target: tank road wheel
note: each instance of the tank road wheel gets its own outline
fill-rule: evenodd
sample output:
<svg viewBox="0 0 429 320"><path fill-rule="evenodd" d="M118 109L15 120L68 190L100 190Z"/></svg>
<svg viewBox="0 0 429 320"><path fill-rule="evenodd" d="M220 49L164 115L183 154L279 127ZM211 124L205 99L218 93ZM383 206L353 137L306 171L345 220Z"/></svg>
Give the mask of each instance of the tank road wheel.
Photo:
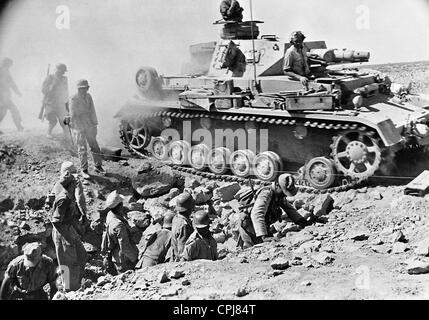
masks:
<svg viewBox="0 0 429 320"><path fill-rule="evenodd" d="M275 180L279 173L282 169L282 162L280 157L275 153L270 151L266 151L259 154L255 157L253 162L254 168L254 174L260 179L266 181L271 181Z"/></svg>
<svg viewBox="0 0 429 320"><path fill-rule="evenodd" d="M254 153L250 150L246 149L247 150L238 150L232 153L230 159L231 170L236 176L241 177L246 177L252 174L252 168L254 161L254 157L255 157Z"/></svg>
<svg viewBox="0 0 429 320"><path fill-rule="evenodd" d="M123 122L121 126L124 138L123 141L130 150L130 151L138 154L142 154L144 149L148 146L151 140L151 135L149 130L146 125L136 120L129 122Z"/></svg>
<svg viewBox="0 0 429 320"><path fill-rule="evenodd" d="M160 136L158 137L152 138L149 148L148 148L154 157L159 160L165 160L168 158L169 142L165 137Z"/></svg>
<svg viewBox="0 0 429 320"><path fill-rule="evenodd" d="M227 148L223 147L219 147L214 149L209 153L207 161L210 171L216 174L220 175L225 174L228 170L229 162L231 154L231 151Z"/></svg>
<svg viewBox="0 0 429 320"><path fill-rule="evenodd" d="M326 189L332 186L335 181L336 177L336 173L335 169L334 164L331 160L324 157L316 157L311 159L305 167L305 178L314 188L319 189Z"/></svg>
<svg viewBox="0 0 429 320"><path fill-rule="evenodd" d="M210 151L209 147L203 144L197 144L199 145L192 146L190 150L189 151L189 156L188 154L190 164L194 169L199 170L203 170L207 164L207 159Z"/></svg>
<svg viewBox="0 0 429 320"><path fill-rule="evenodd" d="M189 164L188 154L191 147L189 142L182 140L178 140L180 141L175 141L170 145L168 154L170 159L174 164L179 165L185 165Z"/></svg>
<svg viewBox="0 0 429 320"><path fill-rule="evenodd" d="M353 178L364 179L368 178L374 174L379 167L381 159L381 152L376 139L372 138L364 132L356 131L347 131L338 136L334 137L334 141L331 147L332 151L331 155L338 170L342 172L345 176L349 176Z"/></svg>
<svg viewBox="0 0 429 320"><path fill-rule="evenodd" d="M160 95L161 81L156 70L151 67L140 67L137 72L135 78L136 84L141 93L145 96L149 98L159 98Z"/></svg>

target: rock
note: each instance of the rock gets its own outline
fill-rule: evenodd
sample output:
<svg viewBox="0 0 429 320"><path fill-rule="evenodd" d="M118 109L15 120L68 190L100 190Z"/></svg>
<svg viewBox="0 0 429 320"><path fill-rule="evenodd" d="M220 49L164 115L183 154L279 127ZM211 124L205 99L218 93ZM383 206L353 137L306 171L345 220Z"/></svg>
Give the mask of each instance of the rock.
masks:
<svg viewBox="0 0 429 320"><path fill-rule="evenodd" d="M176 196L170 200L168 206L170 209L174 209L176 207L176 203L178 198L180 195L180 194Z"/></svg>
<svg viewBox="0 0 429 320"><path fill-rule="evenodd" d="M390 242L394 243L397 242L406 242L406 239L404 235L401 231L396 231L391 237Z"/></svg>
<svg viewBox="0 0 429 320"><path fill-rule="evenodd" d="M357 191L353 189L351 189L346 192L346 193L341 195L340 197L335 200L334 204L334 208L336 209L340 209L345 205L353 201L357 194Z"/></svg>
<svg viewBox="0 0 429 320"><path fill-rule="evenodd" d="M304 243L295 251L298 253L311 253L317 251L321 246L321 242L316 240L312 240Z"/></svg>
<svg viewBox="0 0 429 320"><path fill-rule="evenodd" d="M360 241L368 239L369 237L366 233L365 231L352 231L352 232L348 234L349 239L357 241Z"/></svg>
<svg viewBox="0 0 429 320"><path fill-rule="evenodd" d="M145 228L149 226L151 221L151 216L149 213L145 212L135 211L127 212L128 218L136 227L141 228Z"/></svg>
<svg viewBox="0 0 429 320"><path fill-rule="evenodd" d="M85 295L90 295L94 293L94 288L86 288L83 293Z"/></svg>
<svg viewBox="0 0 429 320"><path fill-rule="evenodd" d="M168 277L166 270L163 270L158 276L157 281L160 283L165 283L171 280Z"/></svg>
<svg viewBox="0 0 429 320"><path fill-rule="evenodd" d="M276 221L276 222L272 224L272 227L278 232L280 232L285 228L288 223L285 221Z"/></svg>
<svg viewBox="0 0 429 320"><path fill-rule="evenodd" d="M136 290L142 289L146 289L148 286L148 284L145 279L138 279L134 285L133 284L134 289L138 289Z"/></svg>
<svg viewBox="0 0 429 320"><path fill-rule="evenodd" d="M429 238L426 238L418 243L416 249L414 250L415 254L422 256L426 256L429 255Z"/></svg>
<svg viewBox="0 0 429 320"><path fill-rule="evenodd" d="M107 276L100 276L97 280L97 284L95 285L102 287L106 284L111 282L111 277L106 275Z"/></svg>
<svg viewBox="0 0 429 320"><path fill-rule="evenodd" d="M169 194L168 192L169 198L170 200L174 198L180 194L181 194L180 190L177 188L172 188L169 192Z"/></svg>
<svg viewBox="0 0 429 320"><path fill-rule="evenodd" d="M293 206L298 210L302 208L305 204L305 203L304 199L297 199L293 202Z"/></svg>
<svg viewBox="0 0 429 320"><path fill-rule="evenodd" d="M205 185L207 189L208 188L211 192L212 191L218 187L219 186L216 180L212 180L208 181Z"/></svg>
<svg viewBox="0 0 429 320"><path fill-rule="evenodd" d="M152 170L149 172L135 176L131 180L134 190L143 197L151 197L160 196L165 194L169 192L172 187L176 184L177 180L176 176L170 167L165 166Z"/></svg>
<svg viewBox="0 0 429 320"><path fill-rule="evenodd" d="M288 260L284 258L277 258L272 262L270 266L274 269L279 270L283 270L288 268L289 266L290 268L290 264Z"/></svg>
<svg viewBox="0 0 429 320"><path fill-rule="evenodd" d="M185 274L183 270L179 269L174 269L170 271L169 276L169 277L174 279L178 279L184 276Z"/></svg>
<svg viewBox="0 0 429 320"><path fill-rule="evenodd" d="M402 253L408 250L409 248L407 244L400 242L395 242L392 247L392 249L391 253L397 254L398 253Z"/></svg>
<svg viewBox="0 0 429 320"><path fill-rule="evenodd" d="M313 240L314 236L310 234L306 233L298 233L298 234L294 236L291 240L292 247L293 246L299 246L306 242Z"/></svg>
<svg viewBox="0 0 429 320"><path fill-rule="evenodd" d="M282 270L275 270L272 272L272 276L274 277L284 274L284 271Z"/></svg>
<svg viewBox="0 0 429 320"><path fill-rule="evenodd" d="M240 190L240 186L238 182L230 182L232 183L227 183L222 186L217 188L213 190L213 194L214 198L218 198L222 201L229 201L233 200L236 193Z"/></svg>
<svg viewBox="0 0 429 320"><path fill-rule="evenodd" d="M209 201L212 197L212 193L209 189L205 187L199 186L193 190L193 197L195 200L195 204L198 205L204 204Z"/></svg>
<svg viewBox="0 0 429 320"><path fill-rule="evenodd" d="M390 227L388 227L383 229L382 229L380 233L380 236L385 237L392 235L394 233L394 229Z"/></svg>
<svg viewBox="0 0 429 320"><path fill-rule="evenodd" d="M334 202L333 198L328 194L324 194L316 198L314 205L313 214L319 217L324 216L322 215L327 215L332 211Z"/></svg>
<svg viewBox="0 0 429 320"><path fill-rule="evenodd" d="M126 160L119 160L119 164L123 166L129 166L129 162Z"/></svg>
<svg viewBox="0 0 429 320"><path fill-rule="evenodd" d="M374 239L371 241L372 246L373 245L379 245L383 244L383 240L382 242L381 238L378 237Z"/></svg>
<svg viewBox="0 0 429 320"><path fill-rule="evenodd" d="M217 233L213 234L213 238L214 238L216 242L221 244L225 242L226 241L226 237L225 233L221 232L219 233Z"/></svg>
<svg viewBox="0 0 429 320"><path fill-rule="evenodd" d="M188 280L186 279L182 281L182 285L185 286L187 286L191 284L192 283Z"/></svg>
<svg viewBox="0 0 429 320"><path fill-rule="evenodd" d="M238 297L242 297L245 296L250 292L245 288L240 288L236 291L235 295Z"/></svg>
<svg viewBox="0 0 429 320"><path fill-rule="evenodd" d="M333 258L329 253L325 252L320 252L320 253L313 255L312 258L314 260L320 264L324 265L329 263L332 262Z"/></svg>
<svg viewBox="0 0 429 320"><path fill-rule="evenodd" d="M144 207L142 203L134 202L132 202L128 204L127 209L130 211L144 211Z"/></svg>
<svg viewBox="0 0 429 320"><path fill-rule="evenodd" d="M410 262L407 267L407 270L408 274L422 274L429 273L429 262L425 261L426 262L422 261L415 260L415 261Z"/></svg>
<svg viewBox="0 0 429 320"><path fill-rule="evenodd" d="M258 256L257 260L262 261L266 261L270 260L270 256L266 254L262 254Z"/></svg>
<svg viewBox="0 0 429 320"><path fill-rule="evenodd" d="M299 284L302 286L311 286L312 283L309 281L304 281Z"/></svg>
<svg viewBox="0 0 429 320"><path fill-rule="evenodd" d="M387 253L391 252L391 250L388 246L384 245L378 245L376 246L372 246L371 248L374 252L383 254L387 254Z"/></svg>
<svg viewBox="0 0 429 320"><path fill-rule="evenodd" d="M151 171L152 167L152 166L149 162L145 162L139 167L138 171L137 169L138 174L146 173L150 171Z"/></svg>
<svg viewBox="0 0 429 320"><path fill-rule="evenodd" d="M374 190L369 193L369 194L372 199L377 200L381 200L383 198L381 194L378 190Z"/></svg>
<svg viewBox="0 0 429 320"><path fill-rule="evenodd" d="M52 300L68 300L67 296L62 292L61 291L57 291L53 297Z"/></svg>
<svg viewBox="0 0 429 320"><path fill-rule="evenodd" d="M189 188L193 190L201 185L200 182L195 179L190 177L186 177L185 179L184 186L185 188Z"/></svg>
<svg viewBox="0 0 429 320"><path fill-rule="evenodd" d="M171 287L166 289L161 292L161 296L165 297L169 297L174 296L178 294L178 288L176 287Z"/></svg>
<svg viewBox="0 0 429 320"><path fill-rule="evenodd" d="M6 198L2 196L0 196L0 212L5 212L13 209L14 205L14 204L13 200L9 197Z"/></svg>
<svg viewBox="0 0 429 320"><path fill-rule="evenodd" d="M29 231L31 228L24 220L20 225L19 228L25 230Z"/></svg>

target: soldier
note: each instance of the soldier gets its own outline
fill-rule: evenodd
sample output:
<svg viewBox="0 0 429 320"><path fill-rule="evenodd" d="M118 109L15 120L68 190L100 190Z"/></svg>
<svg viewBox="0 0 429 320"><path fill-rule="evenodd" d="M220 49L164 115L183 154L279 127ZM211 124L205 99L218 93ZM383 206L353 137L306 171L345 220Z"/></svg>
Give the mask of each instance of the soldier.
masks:
<svg viewBox="0 0 429 320"><path fill-rule="evenodd" d="M53 225L52 236L59 265L63 266L65 270L66 279L66 291L70 290L74 291L80 288L86 263L88 257L78 233L82 231L77 222L82 219L82 214L76 201L75 194L78 183L74 176L69 170L65 170L58 181L60 186L56 190L55 199L53 207L51 221Z"/></svg>
<svg viewBox="0 0 429 320"><path fill-rule="evenodd" d="M140 268L141 267L151 266L169 261L173 261L175 259L172 255L171 243L172 235L172 223L175 213L173 212L169 212L164 215L163 225L162 229L156 232L148 239L145 247L142 252L141 257L138 264Z"/></svg>
<svg viewBox="0 0 429 320"><path fill-rule="evenodd" d="M202 210L199 210L194 215L194 224L195 230L190 236L186 242L184 250L181 257L181 261L191 261L199 259L217 260L218 256L217 249L217 244L210 231L209 227L210 223L210 219L208 213Z"/></svg>
<svg viewBox="0 0 429 320"><path fill-rule="evenodd" d="M300 31L296 31L291 34L290 43L293 45L287 49L284 56L284 63L283 67L284 73L292 78L301 82L304 87L308 88L308 78L310 74L310 70L308 62L307 53L307 49L303 46L303 42L305 38L304 34Z"/></svg>
<svg viewBox="0 0 429 320"><path fill-rule="evenodd" d="M239 236L238 245L244 248L250 247L257 243L271 240L271 236L269 226L276 221L280 221L282 214L282 208L291 220L303 228L312 222L303 218L288 201L285 197L291 197L296 195L297 191L293 177L289 174L282 174L269 186L262 187L256 191L252 201L249 205L244 201L247 197L245 192L239 195L239 201L242 206L241 223L239 230Z"/></svg>
<svg viewBox="0 0 429 320"><path fill-rule="evenodd" d="M77 82L78 93L71 98L70 109L70 117L66 117L64 122L72 127L74 132L75 140L77 144L82 176L85 179L89 179L87 151L87 142L91 150L93 156L95 167L95 172L104 175L106 172L102 166L102 156L100 148L96 139L98 122L92 97L88 92L89 88L89 85L87 80L82 79Z"/></svg>
<svg viewBox="0 0 429 320"><path fill-rule="evenodd" d="M41 243L33 242L24 246L23 255L19 256L11 261L8 266L0 290L0 300L6 299L13 300L48 300L47 294L43 288L46 284L50 284L50 300L57 291L56 282L57 275L56 272L56 267L52 259L47 256L42 254Z"/></svg>
<svg viewBox="0 0 429 320"><path fill-rule="evenodd" d="M192 226L192 222L189 218L194 208L195 204L194 200L192 196L189 192L184 192L177 198L175 210L177 214L174 218L172 224L172 246L173 254L176 260L180 257L183 251L186 242L194 230Z"/></svg>
<svg viewBox="0 0 429 320"><path fill-rule="evenodd" d="M9 58L4 58L1 63L0 68L0 123L6 115L7 111L9 110L11 114L14 123L18 131L22 131L24 129L21 123L22 119L18 109L11 99L11 89L17 96L22 96L22 95L15 82L11 75L9 70L13 64L13 60Z"/></svg>
<svg viewBox="0 0 429 320"><path fill-rule="evenodd" d="M58 122L62 128L64 137L69 138L69 134L66 129L66 126L63 121L67 114L66 109L66 104L69 98L68 85L67 77L63 75L68 71L66 65L62 63L58 63L56 66L56 72L52 75L48 75L44 81L42 87L42 92L44 96L43 101L44 108L41 120L45 118L49 121L48 130L48 136L52 138L52 131Z"/></svg>
<svg viewBox="0 0 429 320"><path fill-rule="evenodd" d="M135 243L133 242L131 228L124 216L123 197L115 191L112 191L107 197L105 205L105 210L109 210L106 219L106 229L103 235L102 246L101 250L105 257L103 263L106 269L109 269L112 261L115 268L112 273L122 273L128 270L134 269L138 259L138 249Z"/></svg>
<svg viewBox="0 0 429 320"><path fill-rule="evenodd" d="M222 17L225 21L229 21L242 22L243 16L242 11L243 13L243 9L238 2L239 1L233 0L223 0L220 5L220 12L222 16Z"/></svg>

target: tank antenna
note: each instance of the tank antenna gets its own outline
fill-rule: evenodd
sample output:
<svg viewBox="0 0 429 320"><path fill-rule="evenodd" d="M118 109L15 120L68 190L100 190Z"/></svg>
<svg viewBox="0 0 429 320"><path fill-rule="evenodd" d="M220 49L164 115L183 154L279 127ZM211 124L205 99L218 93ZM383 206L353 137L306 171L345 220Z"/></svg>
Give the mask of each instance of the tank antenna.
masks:
<svg viewBox="0 0 429 320"><path fill-rule="evenodd" d="M257 83L256 63L255 60L255 46L254 37L253 18L253 9L252 0L248 0L250 1L250 7L251 25L252 50L253 60L252 58L253 64L253 70L255 85L256 90L259 92L259 86Z"/></svg>

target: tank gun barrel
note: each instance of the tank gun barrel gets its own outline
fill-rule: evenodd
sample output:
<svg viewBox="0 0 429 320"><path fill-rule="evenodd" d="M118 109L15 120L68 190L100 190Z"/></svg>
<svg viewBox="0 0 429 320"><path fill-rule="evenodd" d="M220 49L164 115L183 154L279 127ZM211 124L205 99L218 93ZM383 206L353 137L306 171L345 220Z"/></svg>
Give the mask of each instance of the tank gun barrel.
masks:
<svg viewBox="0 0 429 320"><path fill-rule="evenodd" d="M309 52L308 56L314 58L323 60L329 63L352 62L352 63L359 62L369 62L370 53L367 51L358 51L347 49L313 49Z"/></svg>

